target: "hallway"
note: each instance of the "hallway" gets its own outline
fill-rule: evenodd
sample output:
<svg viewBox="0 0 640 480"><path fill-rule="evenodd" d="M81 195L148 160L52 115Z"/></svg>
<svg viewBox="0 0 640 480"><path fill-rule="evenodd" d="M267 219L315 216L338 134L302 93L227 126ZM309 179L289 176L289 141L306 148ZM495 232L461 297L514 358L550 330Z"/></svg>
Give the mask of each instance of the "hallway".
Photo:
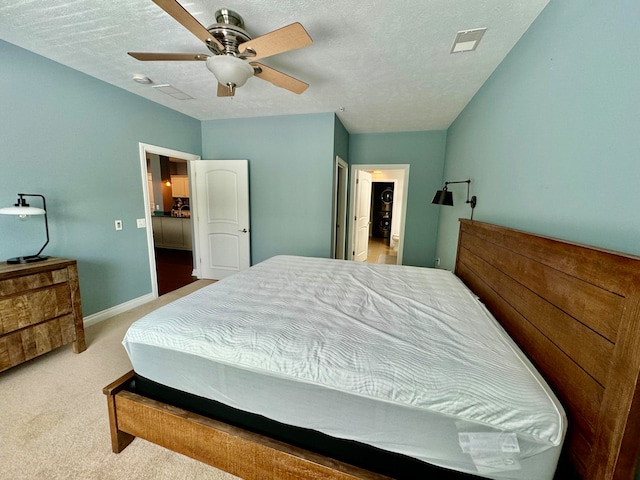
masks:
<svg viewBox="0 0 640 480"><path fill-rule="evenodd" d="M368 253L366 263L374 263L397 264L397 252L389 247L387 240L381 238L371 237L370 236L368 244Z"/></svg>

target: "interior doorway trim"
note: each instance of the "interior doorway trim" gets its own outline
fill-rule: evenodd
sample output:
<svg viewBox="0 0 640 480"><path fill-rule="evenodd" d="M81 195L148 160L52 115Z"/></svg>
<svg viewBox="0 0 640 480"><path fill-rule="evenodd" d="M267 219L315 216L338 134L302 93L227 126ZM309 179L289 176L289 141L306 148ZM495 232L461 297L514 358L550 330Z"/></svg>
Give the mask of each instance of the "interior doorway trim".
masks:
<svg viewBox="0 0 640 480"><path fill-rule="evenodd" d="M353 261L354 243L355 241L354 232L355 225L354 220L355 190L356 192L355 180L357 177L357 172L362 170L367 171L403 170L403 182L402 205L400 215L400 221L398 247L397 263L402 265L404 242L407 204L408 198L410 164L352 164L350 171L350 178L349 182L350 186L348 218L348 253L347 258Z"/></svg>
<svg viewBox="0 0 640 480"><path fill-rule="evenodd" d="M333 221L332 238L331 257L337 259L346 259L345 253L347 246L346 241L347 209L348 164L340 156L336 156L335 161L333 189Z"/></svg>
<svg viewBox="0 0 640 480"><path fill-rule="evenodd" d="M147 176L147 165L146 161L147 153L182 159L187 160L189 181L191 184L191 177L189 160L201 160L200 156L189 153L144 143L139 143L139 149L143 198L147 239L148 253L150 269L150 279L153 299L158 297L157 275L151 213L148 207L149 203L149 196Z"/></svg>

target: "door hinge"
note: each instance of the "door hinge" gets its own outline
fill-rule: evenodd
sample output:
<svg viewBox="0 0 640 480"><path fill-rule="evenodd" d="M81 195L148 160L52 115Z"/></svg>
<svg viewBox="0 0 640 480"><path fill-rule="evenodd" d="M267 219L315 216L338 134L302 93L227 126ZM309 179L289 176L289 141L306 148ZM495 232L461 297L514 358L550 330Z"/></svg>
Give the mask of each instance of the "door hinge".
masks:
<svg viewBox="0 0 640 480"><path fill-rule="evenodd" d="M352 255L355 256L355 251L354 252L353 250Z"/></svg>
<svg viewBox="0 0 640 480"><path fill-rule="evenodd" d="M359 184L359 179L356 179L356 184Z"/></svg>

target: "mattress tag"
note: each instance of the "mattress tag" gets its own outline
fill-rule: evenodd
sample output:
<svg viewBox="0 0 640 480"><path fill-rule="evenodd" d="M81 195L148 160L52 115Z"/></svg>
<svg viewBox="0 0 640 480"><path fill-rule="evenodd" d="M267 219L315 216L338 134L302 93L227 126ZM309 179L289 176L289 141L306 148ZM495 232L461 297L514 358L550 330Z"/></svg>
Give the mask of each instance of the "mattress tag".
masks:
<svg viewBox="0 0 640 480"><path fill-rule="evenodd" d="M486 432L464 432L459 434L459 443L464 453L470 454L484 452L520 453L520 449L516 434L512 433Z"/></svg>
<svg viewBox="0 0 640 480"><path fill-rule="evenodd" d="M519 462L510 455L499 453L489 453L485 452L479 453L477 452L470 455L479 473L484 474L490 474L508 471L520 470L521 466Z"/></svg>

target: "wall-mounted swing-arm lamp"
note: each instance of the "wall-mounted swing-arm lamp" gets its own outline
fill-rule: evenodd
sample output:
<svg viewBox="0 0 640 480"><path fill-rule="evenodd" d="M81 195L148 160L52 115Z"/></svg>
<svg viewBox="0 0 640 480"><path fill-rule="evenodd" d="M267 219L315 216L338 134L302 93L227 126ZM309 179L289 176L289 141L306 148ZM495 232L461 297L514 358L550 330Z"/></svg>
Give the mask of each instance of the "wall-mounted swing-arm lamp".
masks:
<svg viewBox="0 0 640 480"><path fill-rule="evenodd" d="M470 187L471 179L463 181L445 182L443 189L437 191L432 201L432 204L451 206L454 206L452 192L448 191L448 185L452 184L467 183L467 198L465 203L470 204L472 209L472 213L471 217L473 217L473 209L475 209L477 202L477 198L475 195L470 198L469 196L470 192Z"/></svg>
<svg viewBox="0 0 640 480"><path fill-rule="evenodd" d="M12 264L22 264L36 262L45 260L49 257L40 255L49 242L49 237L48 222L46 210L46 201L44 196L39 194L29 194L19 193L17 203L12 207L0 208L0 214L11 215L15 215L24 218L31 215L44 215L46 235L46 242L35 255L30 255L11 258L7 260L7 263ZM40 197L42 200L43 208L31 207L23 197Z"/></svg>

